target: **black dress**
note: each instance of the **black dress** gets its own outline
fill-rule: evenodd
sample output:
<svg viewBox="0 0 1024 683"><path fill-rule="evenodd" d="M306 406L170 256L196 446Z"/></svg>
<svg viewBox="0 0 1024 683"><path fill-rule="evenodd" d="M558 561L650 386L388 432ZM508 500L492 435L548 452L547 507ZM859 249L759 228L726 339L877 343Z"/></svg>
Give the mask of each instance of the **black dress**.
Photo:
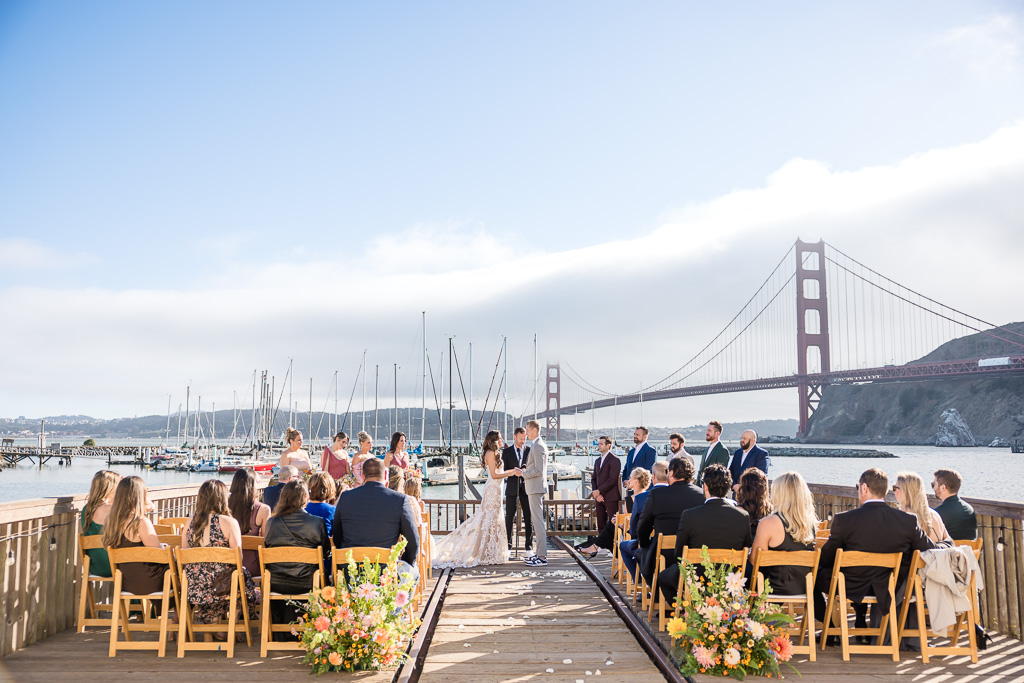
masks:
<svg viewBox="0 0 1024 683"><path fill-rule="evenodd" d="M770 584L773 594L786 595L798 595L806 592L806 576L810 571L810 567L796 566L775 566L762 568L761 572ZM782 542L777 546L773 547L769 546L769 550L790 552L797 551L813 551L815 547L813 542L806 544L799 543L789 533L787 521L780 511L778 515L784 526L785 536Z"/></svg>

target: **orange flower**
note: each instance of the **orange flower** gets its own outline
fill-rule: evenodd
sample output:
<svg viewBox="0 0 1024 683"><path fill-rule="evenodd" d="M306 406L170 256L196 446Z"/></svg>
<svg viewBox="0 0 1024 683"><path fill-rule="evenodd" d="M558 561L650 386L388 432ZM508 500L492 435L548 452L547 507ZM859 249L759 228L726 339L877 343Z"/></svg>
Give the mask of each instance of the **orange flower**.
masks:
<svg viewBox="0 0 1024 683"><path fill-rule="evenodd" d="M328 657L330 664L337 666L342 663L342 658L340 654L336 652L331 652Z"/></svg>
<svg viewBox="0 0 1024 683"><path fill-rule="evenodd" d="M321 590L321 597L325 600L329 602L333 602L335 600L336 594L335 588L331 586L328 586Z"/></svg>

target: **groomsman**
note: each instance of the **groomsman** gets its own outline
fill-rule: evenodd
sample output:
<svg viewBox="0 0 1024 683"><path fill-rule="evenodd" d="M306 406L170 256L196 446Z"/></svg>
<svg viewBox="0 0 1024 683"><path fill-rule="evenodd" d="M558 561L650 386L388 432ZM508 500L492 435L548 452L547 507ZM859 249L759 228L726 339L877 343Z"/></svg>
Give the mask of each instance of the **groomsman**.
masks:
<svg viewBox="0 0 1024 683"><path fill-rule="evenodd" d="M522 517L525 530L525 547L529 549L532 545L533 533L529 500L524 484L523 478L518 476L510 476L505 479L506 484L505 495L505 517L508 545L510 551L512 547L513 531L518 502L522 511ZM514 431L513 443L503 449L502 456L504 470L509 471L516 468L523 469L528 459L530 448L526 443L526 430L518 426Z"/></svg>
<svg viewBox="0 0 1024 683"><path fill-rule="evenodd" d="M685 449L685 439L680 433L672 433L669 438L670 453L668 457L669 460L676 457L683 457L689 460L690 464L694 465L693 457Z"/></svg>
<svg viewBox="0 0 1024 683"><path fill-rule="evenodd" d="M735 451L729 469L733 484L732 488L734 492L738 489L740 476L749 468L754 467L761 470L767 475L769 464L769 453L756 445L757 438L756 431L748 429L741 434L740 448Z"/></svg>
<svg viewBox="0 0 1024 683"><path fill-rule="evenodd" d="M729 453L726 447L721 443L720 438L723 428L721 422L714 420L708 423L705 437L708 445L697 473L696 484L701 484L703 480L703 474L706 468L713 464L719 464L726 468L728 467L729 459Z"/></svg>
<svg viewBox="0 0 1024 683"><path fill-rule="evenodd" d="M609 436L600 436L598 442L598 448L600 455L595 463L591 481L592 491L591 495L596 502L597 529L603 529L607 523L618 511L618 504L621 498L619 486L619 459L611 452L612 442Z"/></svg>
<svg viewBox="0 0 1024 683"><path fill-rule="evenodd" d="M650 471L657 457L656 450L646 442L650 431L644 426L639 426L635 429L633 437L635 445L628 453L621 480L627 482L634 467L641 467ZM627 490L626 495L626 505L628 510L632 511L632 492Z"/></svg>

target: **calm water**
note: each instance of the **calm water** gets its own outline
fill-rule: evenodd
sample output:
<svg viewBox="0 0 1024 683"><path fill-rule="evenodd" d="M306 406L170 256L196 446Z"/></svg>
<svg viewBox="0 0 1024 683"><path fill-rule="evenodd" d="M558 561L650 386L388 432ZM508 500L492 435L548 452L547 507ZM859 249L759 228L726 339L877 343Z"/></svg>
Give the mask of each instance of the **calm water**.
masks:
<svg viewBox="0 0 1024 683"><path fill-rule="evenodd" d="M929 481L933 471L944 467L958 470L966 478L961 494L967 497L1024 502L1024 488L1018 478L1006 474L1021 471L1024 455L1010 453L1009 449L971 448L942 448L915 446L883 446L878 449L898 455L896 459L869 459L773 457L769 471L769 478L788 470L798 471L809 482L852 486L865 468L876 466L887 472L892 480L899 471L914 471ZM77 457L71 466L47 465L40 467L28 464L0 471L0 502L34 498L86 493L95 470L105 468L105 461ZM132 466L112 466L114 470L126 475L137 474L143 477L150 486L199 483L212 476L219 476L229 482L231 475L146 470ZM457 486L434 486L425 489L425 498L455 499L457 495ZM584 457L571 457L563 459L574 463L581 469L591 463L591 459ZM127 445L127 440L98 440L99 445ZM580 482L562 482L560 487L578 491ZM131 440L132 445L156 445L159 441ZM772 444L766 444L767 451L772 452ZM739 444L726 444L734 449ZM25 446L34 443L26 439ZM660 449L661 444L651 443Z"/></svg>

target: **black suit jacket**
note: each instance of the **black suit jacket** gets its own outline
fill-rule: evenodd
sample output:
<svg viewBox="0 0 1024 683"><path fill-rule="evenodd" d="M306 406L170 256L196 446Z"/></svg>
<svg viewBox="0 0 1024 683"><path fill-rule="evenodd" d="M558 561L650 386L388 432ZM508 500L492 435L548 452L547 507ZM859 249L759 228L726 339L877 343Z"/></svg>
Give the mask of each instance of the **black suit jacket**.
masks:
<svg viewBox="0 0 1024 683"><path fill-rule="evenodd" d="M705 452L701 462L698 466L697 475L694 481L698 484L702 483L703 472L709 466L713 464L719 464L728 468L730 456L727 448L719 440L715 445L714 449L709 452Z"/></svg>
<svg viewBox="0 0 1024 683"><path fill-rule="evenodd" d="M515 452L514 444L504 448L502 452L502 457L503 467L506 472L519 467ZM515 496L519 491L523 490L523 477L511 476L505 479L506 484L505 491L506 497L511 496ZM530 449L530 445L527 442L523 447L523 459L522 466L525 467L528 461Z"/></svg>
<svg viewBox="0 0 1024 683"><path fill-rule="evenodd" d="M695 548L706 546L710 549L730 549L737 550L750 547L752 540L750 519L746 511L722 499L712 498L701 505L684 511L681 515L677 527L675 553L677 558L681 558L684 547Z"/></svg>
<svg viewBox="0 0 1024 683"><path fill-rule="evenodd" d="M702 489L687 483L676 482L668 486L653 487L649 490L637 528L637 538L639 547L646 549L641 558L644 576L649 576L655 569L654 542L657 534L674 535L678 527L680 516L686 510L703 504L705 499ZM665 553L666 559L671 559L670 551Z"/></svg>
<svg viewBox="0 0 1024 683"><path fill-rule="evenodd" d="M919 527L916 515L896 509L881 501L872 501L852 510L836 515L831 526L830 536L822 548L818 574L817 589L827 593L831 579L837 549L878 553L904 553L897 581L897 588L905 581L912 555L914 550L924 551L949 545L945 543L934 544ZM888 569L873 567L854 567L845 570L847 598L859 603L867 595L875 595L882 613L889 609L888 582Z"/></svg>
<svg viewBox="0 0 1024 683"><path fill-rule="evenodd" d="M977 540L977 519L973 507L960 499L956 494L948 498L935 508L943 522L951 538L955 540Z"/></svg>
<svg viewBox="0 0 1024 683"><path fill-rule="evenodd" d="M400 559L415 567L419 544L418 529L419 509L414 510L410 498L403 493L391 490L378 481L368 481L362 485L344 493L338 498L333 525L333 542L338 550L349 547L392 547L403 535L407 540L407 545Z"/></svg>

